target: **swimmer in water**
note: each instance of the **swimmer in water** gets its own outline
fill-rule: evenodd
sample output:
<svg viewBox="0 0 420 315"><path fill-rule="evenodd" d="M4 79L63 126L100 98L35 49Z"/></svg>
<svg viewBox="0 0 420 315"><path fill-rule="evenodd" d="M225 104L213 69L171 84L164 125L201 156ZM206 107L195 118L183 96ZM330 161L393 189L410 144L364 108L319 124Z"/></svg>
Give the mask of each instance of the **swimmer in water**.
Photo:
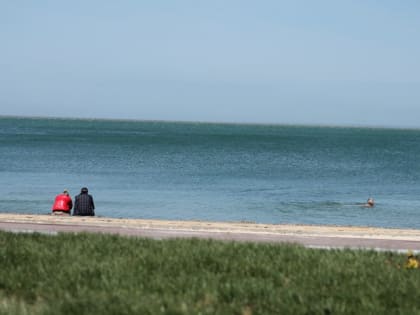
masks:
<svg viewBox="0 0 420 315"><path fill-rule="evenodd" d="M374 207L375 203L373 198L368 198L367 202L364 204L362 205L365 207Z"/></svg>

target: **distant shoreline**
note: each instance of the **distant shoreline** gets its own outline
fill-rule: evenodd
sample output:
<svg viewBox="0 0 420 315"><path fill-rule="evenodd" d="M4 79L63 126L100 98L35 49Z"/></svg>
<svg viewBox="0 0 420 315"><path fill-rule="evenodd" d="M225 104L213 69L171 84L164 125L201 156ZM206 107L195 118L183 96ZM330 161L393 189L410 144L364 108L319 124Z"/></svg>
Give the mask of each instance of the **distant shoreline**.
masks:
<svg viewBox="0 0 420 315"><path fill-rule="evenodd" d="M420 230L412 229L379 228L371 227L298 225L284 224L261 224L242 222L173 221L165 220L133 219L119 219L103 217L83 217L0 213L0 230L15 232L35 232L53 234L62 232L71 233L79 233L84 232L114 234L158 239L179 238L208 238L217 240L280 243L289 242L301 244L307 247L322 248L335 248L370 249L400 251L411 250L420 251Z"/></svg>
<svg viewBox="0 0 420 315"><path fill-rule="evenodd" d="M296 122L289 123L283 122L250 122L245 121L241 122L227 121L213 121L191 120L177 120L147 119L125 118L86 117L73 117L51 116L34 116L4 115L0 115L0 119L29 119L40 120L44 119L61 120L99 121L110 122L130 122L134 123L138 122L151 123L164 123L187 124L206 124L210 125L247 126L260 126L265 127L269 126L278 127L290 127L323 128L332 128L355 129L391 130L409 130L416 131L420 130L420 127L414 126L388 126L380 125L346 124L342 125L326 124L315 124Z"/></svg>

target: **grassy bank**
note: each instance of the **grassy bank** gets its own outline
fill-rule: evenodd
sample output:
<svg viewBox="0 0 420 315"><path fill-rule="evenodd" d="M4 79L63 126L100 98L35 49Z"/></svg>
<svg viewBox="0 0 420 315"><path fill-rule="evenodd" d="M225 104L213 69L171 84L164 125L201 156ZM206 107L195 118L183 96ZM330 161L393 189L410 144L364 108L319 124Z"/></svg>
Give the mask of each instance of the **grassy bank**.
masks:
<svg viewBox="0 0 420 315"><path fill-rule="evenodd" d="M16 234L0 232L0 314L248 314L420 314L420 270L398 269L397 264L404 264L405 255L367 251L333 250L329 251L310 249L292 245L233 243L204 240L169 240L161 241L104 235L81 234L77 235L63 234L56 236L33 234Z"/></svg>

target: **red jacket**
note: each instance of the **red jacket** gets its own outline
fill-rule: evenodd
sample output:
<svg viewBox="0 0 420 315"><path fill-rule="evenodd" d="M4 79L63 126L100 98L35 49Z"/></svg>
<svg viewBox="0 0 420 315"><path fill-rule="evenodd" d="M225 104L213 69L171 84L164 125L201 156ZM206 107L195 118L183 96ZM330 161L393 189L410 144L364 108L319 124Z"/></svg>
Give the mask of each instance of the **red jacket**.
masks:
<svg viewBox="0 0 420 315"><path fill-rule="evenodd" d="M56 196L55 201L52 207L52 210L55 211L65 211L69 212L72 208L72 206L73 206L71 197L65 194L60 194Z"/></svg>

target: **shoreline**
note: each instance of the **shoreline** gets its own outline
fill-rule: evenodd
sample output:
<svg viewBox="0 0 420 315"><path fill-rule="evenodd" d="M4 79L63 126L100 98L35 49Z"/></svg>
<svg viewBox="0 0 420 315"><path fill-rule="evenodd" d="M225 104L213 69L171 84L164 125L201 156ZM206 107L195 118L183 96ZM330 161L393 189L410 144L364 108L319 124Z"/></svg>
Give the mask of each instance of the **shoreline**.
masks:
<svg viewBox="0 0 420 315"><path fill-rule="evenodd" d="M283 243L297 243L307 247L322 248L343 248L403 251L412 250L420 253L420 230L410 229L366 227L347 226L276 224L267 224L243 222L182 221L176 220L136 219L122 219L103 217L87 217L59 216L36 214L26 214L0 213L0 230L14 232L34 232L56 234L61 232L72 233L84 232L114 234L160 239L177 238L198 238L234 241Z"/></svg>

